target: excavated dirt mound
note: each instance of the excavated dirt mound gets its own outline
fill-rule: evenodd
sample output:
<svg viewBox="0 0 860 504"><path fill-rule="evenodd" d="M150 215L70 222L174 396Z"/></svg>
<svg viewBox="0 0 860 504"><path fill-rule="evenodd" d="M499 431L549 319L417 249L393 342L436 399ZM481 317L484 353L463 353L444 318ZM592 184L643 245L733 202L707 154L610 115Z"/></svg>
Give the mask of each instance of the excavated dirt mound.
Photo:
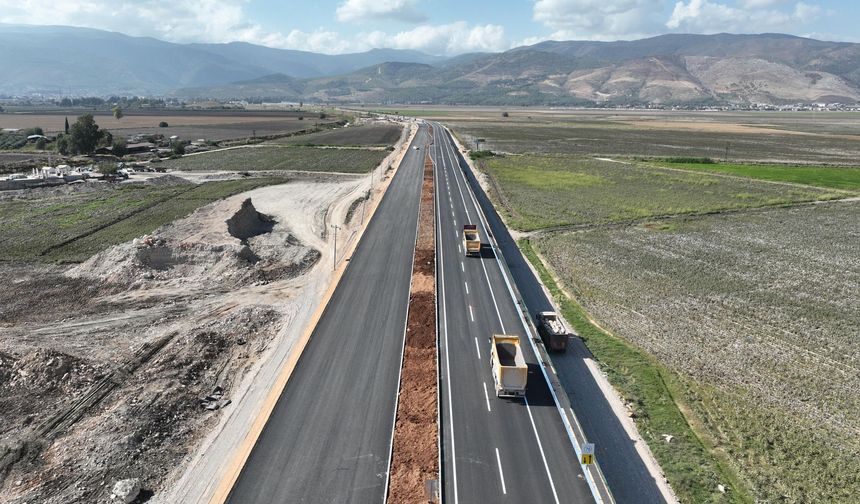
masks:
<svg viewBox="0 0 860 504"><path fill-rule="evenodd" d="M275 224L274 218L260 213L254 207L250 198L248 198L243 201L239 210L230 218L226 222L228 231L230 235L244 241L252 237L271 232Z"/></svg>
<svg viewBox="0 0 860 504"><path fill-rule="evenodd" d="M272 218L256 211L250 199L246 199L234 213L221 224L213 223L220 228L205 234L192 234L197 227L183 221L195 222L195 215L159 229L151 235L109 248L69 271L69 276L96 278L112 283L126 285L136 288L147 286L153 282L180 282L184 285L192 284L205 289L230 289L247 285L291 278L303 273L315 265L321 255L319 251L306 246Z"/></svg>

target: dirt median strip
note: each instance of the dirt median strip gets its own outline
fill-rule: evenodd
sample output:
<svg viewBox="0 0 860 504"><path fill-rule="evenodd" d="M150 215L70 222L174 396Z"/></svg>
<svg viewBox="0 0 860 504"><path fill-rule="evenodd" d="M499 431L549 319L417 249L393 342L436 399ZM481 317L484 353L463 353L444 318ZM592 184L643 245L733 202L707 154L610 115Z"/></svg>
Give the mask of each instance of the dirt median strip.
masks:
<svg viewBox="0 0 860 504"><path fill-rule="evenodd" d="M438 454L436 339L435 272L435 219L434 196L434 166L427 155L425 165L419 219L419 226L415 252L405 346L402 363L400 389L393 442L387 503L398 504L436 501L437 496L428 496L425 487L427 481L439 479Z"/></svg>

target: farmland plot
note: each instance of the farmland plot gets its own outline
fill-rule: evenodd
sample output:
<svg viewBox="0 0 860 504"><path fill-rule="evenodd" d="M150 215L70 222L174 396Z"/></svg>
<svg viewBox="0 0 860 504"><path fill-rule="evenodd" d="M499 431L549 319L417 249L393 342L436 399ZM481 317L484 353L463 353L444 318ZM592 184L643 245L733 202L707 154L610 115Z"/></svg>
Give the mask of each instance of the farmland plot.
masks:
<svg viewBox="0 0 860 504"><path fill-rule="evenodd" d="M214 171L219 170L242 171L259 171L284 170L349 173L366 173L376 167L390 152L383 150L337 148L323 148L296 146L257 146L209 152L168 161L161 164L167 169L186 171Z"/></svg>
<svg viewBox="0 0 860 504"><path fill-rule="evenodd" d="M615 222L661 215L706 212L730 209L747 208L844 197L845 193L816 188L773 184L707 174L660 168L649 168L631 164L567 156L522 155L491 158L481 164L491 179L495 200L506 215L508 223L519 230L527 231L550 227Z"/></svg>
<svg viewBox="0 0 860 504"><path fill-rule="evenodd" d="M852 502L860 492L860 361L860 312L856 295L860 290L860 257L855 249L860 240L860 202L850 201L729 215L711 216L676 222L667 230L658 224L558 233L533 239L535 245L581 304L606 327L648 351L690 381L688 401L762 502Z"/></svg>
<svg viewBox="0 0 860 504"><path fill-rule="evenodd" d="M80 186L68 194L35 193L24 199L7 199L0 201L0 260L78 262L111 245L124 242L150 232L159 226L190 214L196 208L225 197L266 185L288 182L282 178L251 178L241 180L219 181L196 185L188 183L100 185L96 187Z"/></svg>
<svg viewBox="0 0 860 504"><path fill-rule="evenodd" d="M591 119L585 120L565 118L552 122L521 120L515 123L483 122L458 122L452 125L460 137L471 145L477 137L487 139L486 148L497 151L512 153L571 154L590 156L712 157L721 159L728 155L728 161L784 162L797 163L854 165L860 157L860 135L802 133L770 128L742 127L732 124L717 124L709 129L674 128L671 122L658 129L644 121L630 121L606 119Z"/></svg>
<svg viewBox="0 0 860 504"><path fill-rule="evenodd" d="M296 145L325 145L348 146L387 146L394 145L401 136L402 127L396 124L370 124L358 126L352 126L303 135L298 135L274 140L273 143Z"/></svg>

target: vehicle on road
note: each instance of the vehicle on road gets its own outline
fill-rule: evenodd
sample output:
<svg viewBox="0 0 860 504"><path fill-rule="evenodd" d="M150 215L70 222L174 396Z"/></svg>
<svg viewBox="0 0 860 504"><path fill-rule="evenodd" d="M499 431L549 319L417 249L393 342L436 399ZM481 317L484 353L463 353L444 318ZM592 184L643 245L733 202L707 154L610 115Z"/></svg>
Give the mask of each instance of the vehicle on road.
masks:
<svg viewBox="0 0 860 504"><path fill-rule="evenodd" d="M550 311L544 311L536 314L537 325L538 331L545 346L550 350L558 352L565 352L570 334L556 312Z"/></svg>
<svg viewBox="0 0 860 504"><path fill-rule="evenodd" d="M475 224L465 224L463 227L463 247L466 256L480 256L481 252L481 242L480 235Z"/></svg>
<svg viewBox="0 0 860 504"><path fill-rule="evenodd" d="M496 334L492 337L491 360L493 377L497 397L524 397L526 392L528 369L520 345L519 337L514 335L502 335Z"/></svg>
<svg viewBox="0 0 860 504"><path fill-rule="evenodd" d="M420 150L420 147L418 146L413 146L413 149L416 150Z"/></svg>

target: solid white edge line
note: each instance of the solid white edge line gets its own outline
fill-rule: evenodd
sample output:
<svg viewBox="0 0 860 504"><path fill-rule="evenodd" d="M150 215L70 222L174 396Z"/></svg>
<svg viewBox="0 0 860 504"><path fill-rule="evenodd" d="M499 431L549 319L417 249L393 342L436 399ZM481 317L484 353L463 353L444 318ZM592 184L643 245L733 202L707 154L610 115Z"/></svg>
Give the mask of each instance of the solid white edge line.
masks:
<svg viewBox="0 0 860 504"><path fill-rule="evenodd" d="M581 450L572 428L566 415L561 407L557 396L551 384L545 368L541 364L540 367L548 388L552 396L557 409L562 419L562 421L579 463L591 491L593 497L598 504L603 503L603 500L597 488L588 466L581 463ZM520 311L516 310L518 314L536 358L539 358L539 352L532 338L532 334L525 319ZM507 287L510 296L516 308L516 298L506 272L499 259L498 254L494 254L498 265L501 271ZM486 217L478 204L471 187L468 185L471 198L485 224L487 224ZM609 493L610 501L615 502L604 479L604 485ZM498 250L498 245L496 242L496 247ZM494 236L491 240L495 241Z"/></svg>
<svg viewBox="0 0 860 504"><path fill-rule="evenodd" d="M447 320L447 311L445 289L444 262L444 257L443 246L437 246L439 267L438 276L441 282L442 311L443 317L444 341L446 373L446 383L448 402L449 403L448 412L451 447L450 457L452 469L452 483L454 494L454 504L458 504L458 497L455 441L453 415L453 406L451 392L450 363L449 354ZM441 226L437 226L437 232L440 245L442 243ZM437 218L441 223L441 209L437 204ZM443 499L444 492L445 488L440 488L440 498ZM440 465L440 476L444 471L444 466ZM437 193L437 202L439 197Z"/></svg>
<svg viewBox="0 0 860 504"><path fill-rule="evenodd" d="M502 486L502 490L503 494L506 494L506 488L505 484L504 475L502 468L499 452L498 448L495 448L495 452L497 460L500 477L501 484Z"/></svg>

